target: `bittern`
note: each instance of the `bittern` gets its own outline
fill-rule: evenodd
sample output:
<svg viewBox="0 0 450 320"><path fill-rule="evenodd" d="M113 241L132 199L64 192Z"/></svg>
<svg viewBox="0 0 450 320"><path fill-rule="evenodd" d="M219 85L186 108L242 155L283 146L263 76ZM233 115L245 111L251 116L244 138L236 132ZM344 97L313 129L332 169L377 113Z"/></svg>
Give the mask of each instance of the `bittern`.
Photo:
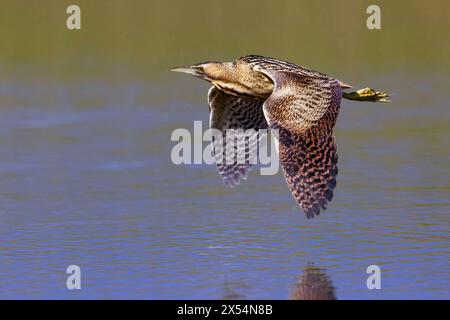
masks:
<svg viewBox="0 0 450 320"><path fill-rule="evenodd" d="M232 62L219 62L211 61L173 69L172 71L187 73L208 81L213 84L208 93L208 103L210 107L210 127L223 131L234 128L259 130L269 128L278 130L277 148L284 175L292 194L309 219L319 214L321 209L326 209L327 204L332 200L336 183L338 154L333 131L340 107L341 98L360 101L387 102L388 94L367 88L348 93L342 91L352 87L328 75L277 59L254 55L249 55ZM217 163L218 171L227 185L234 186L246 177L251 167L249 163L223 163Z"/></svg>

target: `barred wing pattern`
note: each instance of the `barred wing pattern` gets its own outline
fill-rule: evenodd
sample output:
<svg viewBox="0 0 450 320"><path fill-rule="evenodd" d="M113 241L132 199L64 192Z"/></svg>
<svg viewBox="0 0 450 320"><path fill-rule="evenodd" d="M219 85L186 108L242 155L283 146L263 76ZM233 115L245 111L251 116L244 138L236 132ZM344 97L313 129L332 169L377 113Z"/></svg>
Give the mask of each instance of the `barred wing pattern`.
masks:
<svg viewBox="0 0 450 320"><path fill-rule="evenodd" d="M309 129L304 133L300 135L292 132L274 123L271 128L279 129L279 155L286 181L293 195L308 218L312 218L320 213L320 209L325 209L328 202L332 200L336 183L336 178L338 171L337 164L338 158L336 144L332 133L323 133L316 127Z"/></svg>
<svg viewBox="0 0 450 320"><path fill-rule="evenodd" d="M265 60L265 64L254 63L254 69L261 72L271 79L275 85L273 92L264 103L263 110L271 129L279 129L278 150L285 178L294 197L309 219L319 214L321 209L325 209L327 204L333 198L333 191L336 185L337 165L338 156L333 131L340 106L342 91L338 81L322 74L276 60L270 63Z"/></svg>
<svg viewBox="0 0 450 320"><path fill-rule="evenodd" d="M227 94L213 86L208 93L208 103L210 107L210 128L217 129L222 132L222 139L215 137L214 142L214 156L217 168L225 184L229 187L233 187L239 184L242 179L246 179L252 167L253 162L252 159L253 152L258 152L258 144L263 143L258 134L258 129L267 129L268 125L264 116L262 108L263 101L251 98L239 97ZM229 129L237 129L242 133L247 130L247 137L241 135L234 140L233 148L227 148L227 143L231 142L231 136Z"/></svg>

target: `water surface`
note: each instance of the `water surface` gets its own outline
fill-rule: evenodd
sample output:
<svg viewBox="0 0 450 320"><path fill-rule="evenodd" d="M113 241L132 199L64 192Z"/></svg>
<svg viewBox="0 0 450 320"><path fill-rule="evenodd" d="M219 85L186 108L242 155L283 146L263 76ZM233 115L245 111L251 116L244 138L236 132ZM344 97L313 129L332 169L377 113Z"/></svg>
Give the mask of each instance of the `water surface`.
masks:
<svg viewBox="0 0 450 320"><path fill-rule="evenodd" d="M374 79L373 85L391 88L396 94L391 104L363 104L344 101L336 130L340 158L338 184L333 202L317 219L309 220L299 211L281 175L260 176L257 170L237 189L226 189L212 165L173 165L170 159L172 129L182 127L192 130L194 120L207 121L206 84L173 75L166 78L164 83L137 82L122 84L92 81L81 84L67 83L48 84L16 82L3 85L0 93L2 97L0 168L1 223L0 228L0 298L124 298L169 299L239 297L253 299L266 298L287 299L306 265L311 263L326 270L332 280L338 299L421 298L449 298L449 219L450 203L448 126L450 115L445 87L449 82L449 78L412 79L396 75ZM72 263L82 268L82 291L70 291L65 288L65 268ZM382 290L368 290L366 268L374 263L382 269Z"/></svg>

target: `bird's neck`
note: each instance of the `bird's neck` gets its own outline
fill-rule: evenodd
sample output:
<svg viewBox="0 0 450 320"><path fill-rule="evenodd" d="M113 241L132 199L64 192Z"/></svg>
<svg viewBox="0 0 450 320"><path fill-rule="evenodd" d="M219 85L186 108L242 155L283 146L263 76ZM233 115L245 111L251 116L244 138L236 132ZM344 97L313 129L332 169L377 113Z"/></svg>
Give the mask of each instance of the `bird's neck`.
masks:
<svg viewBox="0 0 450 320"><path fill-rule="evenodd" d="M236 67L232 72L228 72L227 77L216 79L211 82L220 90L228 94L235 96L260 99L261 100L265 100L272 93L274 84L262 74L249 68Z"/></svg>

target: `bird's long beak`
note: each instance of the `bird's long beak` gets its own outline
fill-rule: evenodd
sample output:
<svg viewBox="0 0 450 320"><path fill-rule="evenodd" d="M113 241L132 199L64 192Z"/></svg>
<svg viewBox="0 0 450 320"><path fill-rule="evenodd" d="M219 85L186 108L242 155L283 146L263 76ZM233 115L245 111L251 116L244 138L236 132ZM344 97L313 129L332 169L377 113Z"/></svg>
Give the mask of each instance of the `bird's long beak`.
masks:
<svg viewBox="0 0 450 320"><path fill-rule="evenodd" d="M195 66L190 66L186 67L178 67L170 69L170 71L191 74L198 77L202 77L203 76L203 72L202 71L199 67Z"/></svg>

